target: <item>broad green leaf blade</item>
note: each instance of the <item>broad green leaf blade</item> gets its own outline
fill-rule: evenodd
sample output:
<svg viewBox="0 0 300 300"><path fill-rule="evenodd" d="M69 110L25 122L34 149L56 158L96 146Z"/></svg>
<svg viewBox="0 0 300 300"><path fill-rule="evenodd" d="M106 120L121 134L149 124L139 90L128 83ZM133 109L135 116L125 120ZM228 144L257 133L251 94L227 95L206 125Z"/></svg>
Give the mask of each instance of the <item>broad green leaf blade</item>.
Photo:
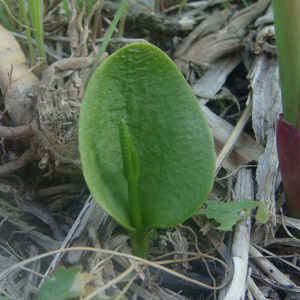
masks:
<svg viewBox="0 0 300 300"><path fill-rule="evenodd" d="M253 201L246 198L243 202L221 202L218 200L210 200L205 202L205 208L201 208L199 214L205 215L209 218L215 219L220 225L216 228L225 231L231 231L233 226L239 221L246 217L250 216L250 213L252 209L258 208L256 215L257 221L261 223L266 223L268 218L268 212L266 207L261 203L257 201Z"/></svg>
<svg viewBox="0 0 300 300"><path fill-rule="evenodd" d="M87 88L81 108L79 124L79 146L84 176L90 190L95 199L112 217L129 230L134 230L130 216L126 181L123 175L123 166L118 125L123 118L128 127L138 156L140 167L138 190L142 220L145 230L156 228L168 228L179 224L197 212L211 190L215 167L215 157L212 137L209 128L191 89L175 65L167 55L156 47L145 43L127 45L106 59L95 72Z"/></svg>

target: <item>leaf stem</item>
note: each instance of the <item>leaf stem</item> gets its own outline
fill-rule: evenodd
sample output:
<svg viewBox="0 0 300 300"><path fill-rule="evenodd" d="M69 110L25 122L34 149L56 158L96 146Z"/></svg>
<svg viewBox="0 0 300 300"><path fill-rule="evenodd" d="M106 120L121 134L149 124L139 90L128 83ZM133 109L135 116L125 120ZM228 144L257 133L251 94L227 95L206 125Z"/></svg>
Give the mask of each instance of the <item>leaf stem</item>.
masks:
<svg viewBox="0 0 300 300"><path fill-rule="evenodd" d="M138 196L138 185L137 181L133 180L129 180L127 181L128 185L128 190L129 202L131 217L133 223L135 228L136 228L138 233L141 233L143 228L142 223L139 201Z"/></svg>
<svg viewBox="0 0 300 300"><path fill-rule="evenodd" d="M142 232L138 233L137 231L129 231L130 236L132 244L133 251L134 255L138 256L142 258L147 259L148 249L148 232Z"/></svg>
<svg viewBox="0 0 300 300"><path fill-rule="evenodd" d="M294 0L284 1L280 0L272 0L273 8L277 50L277 54L279 66L282 98L283 112L284 119L300 130L299 110L300 110L299 104L300 86L300 56L299 52L300 46L300 0Z"/></svg>
<svg viewBox="0 0 300 300"><path fill-rule="evenodd" d="M139 203L138 192L139 165L137 153L133 143L131 135L128 127L123 119L122 119L119 125L120 141L121 150L123 159L123 167L124 177L127 181L128 189L129 206L132 222L138 233L142 232L142 227L143 229Z"/></svg>
<svg viewBox="0 0 300 300"><path fill-rule="evenodd" d="M128 127L123 119L122 119L119 125L120 141L121 150L123 159L123 167L124 177L127 182L128 190L129 208L131 219L136 231L130 231L130 234L132 242L132 246L135 254L141 257L147 257L148 237L148 233L145 233L143 229L138 192L138 182L140 167L138 158L136 150L134 146L130 132Z"/></svg>

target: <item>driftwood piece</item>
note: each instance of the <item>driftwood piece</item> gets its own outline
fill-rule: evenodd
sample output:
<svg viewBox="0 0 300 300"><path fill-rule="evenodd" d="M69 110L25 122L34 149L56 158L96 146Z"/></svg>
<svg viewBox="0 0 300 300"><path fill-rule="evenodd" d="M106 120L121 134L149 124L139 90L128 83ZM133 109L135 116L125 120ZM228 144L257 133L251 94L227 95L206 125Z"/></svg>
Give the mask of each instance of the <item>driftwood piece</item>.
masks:
<svg viewBox="0 0 300 300"><path fill-rule="evenodd" d="M268 228L272 231L272 226L276 226L275 203L275 194L280 182L280 175L278 167L278 162L276 141L275 130L279 114L281 111L281 95L279 81L278 63L274 53L270 53L269 41L275 39L274 27L268 26L261 29L258 33L256 39L256 53L259 54L248 77L250 81L253 97L253 107L252 118L253 128L258 142L266 145L264 154L260 157L256 175L258 186L258 191L256 196L259 201L266 205L269 211L269 224Z"/></svg>
<svg viewBox="0 0 300 300"><path fill-rule="evenodd" d="M277 59L263 53L263 54L258 57L252 71L249 76L248 76L251 82L251 86L253 97L253 108L252 117L253 127L258 143L265 144L267 140L267 131L271 128L275 128L278 118L278 116L281 111L281 96L279 82L279 76Z"/></svg>
<svg viewBox="0 0 300 300"><path fill-rule="evenodd" d="M192 87L195 94L201 102L201 104L205 104L207 100L213 99L211 100L217 99L217 94L223 86L228 76L233 70L241 61L240 55L234 55L222 58L215 62L211 68L201 76L199 80L196 80Z"/></svg>
<svg viewBox="0 0 300 300"><path fill-rule="evenodd" d="M247 32L246 27L262 13L267 7L270 2L269 0L261 0L256 3L242 10L231 17L228 25L214 33L208 34L195 41L183 54L181 50L179 50L180 55L175 59L175 62L181 71L182 70L185 74L188 67L187 67L191 62L196 66L200 67L206 64L211 64L218 59L226 55L239 51L244 48L242 41Z"/></svg>
<svg viewBox="0 0 300 300"><path fill-rule="evenodd" d="M127 26L131 28L131 30L140 29L138 30L145 29L150 30L150 32L156 32L160 33L164 35L172 36L181 34L188 31L192 29L195 23L193 16L186 15L185 14L183 18L173 17L157 13L153 13L154 8L151 5L152 1L144 2L143 10L140 5L135 2L131 3L127 14L126 21ZM118 2L110 1L103 1L103 8L110 16L114 15L118 8L119 4ZM201 11L217 4L221 2L220 0L212 0L208 1L202 1L198 3L197 9ZM145 4L150 4L147 8Z"/></svg>
<svg viewBox="0 0 300 300"><path fill-rule="evenodd" d="M209 34L214 33L221 29L228 20L228 19L232 14L232 13L229 9L225 9L225 10L219 12L215 11L212 15L208 17L196 27L193 30L188 36L184 38L180 45L177 48L174 54L174 58L177 58L181 57L183 55L188 51L190 51L189 49L193 43L197 41L199 39ZM175 59L175 63L177 60Z"/></svg>
<svg viewBox="0 0 300 300"><path fill-rule="evenodd" d="M261 203L265 204L268 209L269 213L269 221L274 227L276 224L276 219L275 194L280 182L280 175L278 166L278 162L275 131L272 127L267 131L268 140L264 154L262 154L259 160L258 167L256 173L256 177L258 185L258 189L256 197Z"/></svg>

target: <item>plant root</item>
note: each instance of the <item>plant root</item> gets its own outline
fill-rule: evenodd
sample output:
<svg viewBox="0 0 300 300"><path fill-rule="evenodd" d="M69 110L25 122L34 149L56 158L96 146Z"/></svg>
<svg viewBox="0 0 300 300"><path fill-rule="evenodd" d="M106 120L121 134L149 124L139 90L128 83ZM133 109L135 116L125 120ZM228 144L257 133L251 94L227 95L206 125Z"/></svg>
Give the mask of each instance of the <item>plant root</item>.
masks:
<svg viewBox="0 0 300 300"><path fill-rule="evenodd" d="M23 167L32 161L34 161L36 158L36 152L31 148L27 150L20 156L20 157L13 161L7 163L1 166L0 167L0 176L3 176L14 172L19 169Z"/></svg>
<svg viewBox="0 0 300 300"><path fill-rule="evenodd" d="M18 126L14 127L0 126L0 137L3 139L15 140L19 139L23 137L32 137L36 134L37 130L37 125L35 121L34 121L29 124L30 125L26 125Z"/></svg>

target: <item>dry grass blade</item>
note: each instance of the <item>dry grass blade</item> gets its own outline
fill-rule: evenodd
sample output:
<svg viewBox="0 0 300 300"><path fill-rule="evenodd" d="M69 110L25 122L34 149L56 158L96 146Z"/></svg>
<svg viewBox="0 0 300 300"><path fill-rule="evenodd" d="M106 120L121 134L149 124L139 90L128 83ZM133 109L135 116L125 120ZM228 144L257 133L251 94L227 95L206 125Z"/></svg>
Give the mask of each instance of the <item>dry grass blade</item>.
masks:
<svg viewBox="0 0 300 300"><path fill-rule="evenodd" d="M182 279L203 287L213 290L218 290L222 288L227 285L230 279L230 272L226 264L221 260L217 258L208 255L196 253L187 253L193 257L183 260L166 260L157 262L153 262L131 255L110 250L103 249L99 249L88 247L72 247L53 251L38 255L34 257L27 259L12 266L0 273L0 281L7 277L12 272L19 268L23 267L27 264L46 257L54 255L58 253L63 253L71 251L87 251L119 256L125 257L132 260L136 262L137 265L151 266L151 267L162 270L166 272L174 275ZM165 264L182 262L183 261L190 261L198 259L203 257L212 259L220 263L225 269L228 276L226 281L220 285L216 287L212 287L190 278L163 266ZM125 274L129 274L131 272L131 268L129 273L128 269ZM132 270L135 269L133 265Z"/></svg>
<svg viewBox="0 0 300 300"><path fill-rule="evenodd" d="M241 221L235 226L234 237L232 248L232 255L231 255L234 267L233 278L227 290L225 295L224 300L238 300L242 298L245 292L246 287L246 283L248 268L248 259L250 239L250 228L251 230L250 216L244 220ZM237 179L235 190L236 197L238 202L242 202L245 198L248 199L253 199L254 196L251 170L241 169L238 174Z"/></svg>
<svg viewBox="0 0 300 300"><path fill-rule="evenodd" d="M222 164L229 155L231 151L235 145L243 130L248 120L251 115L252 107L252 101L253 100L249 99L249 102L241 117L235 127L230 137L227 142L222 149L222 150L219 154L216 161L216 174L217 174L222 166Z"/></svg>

